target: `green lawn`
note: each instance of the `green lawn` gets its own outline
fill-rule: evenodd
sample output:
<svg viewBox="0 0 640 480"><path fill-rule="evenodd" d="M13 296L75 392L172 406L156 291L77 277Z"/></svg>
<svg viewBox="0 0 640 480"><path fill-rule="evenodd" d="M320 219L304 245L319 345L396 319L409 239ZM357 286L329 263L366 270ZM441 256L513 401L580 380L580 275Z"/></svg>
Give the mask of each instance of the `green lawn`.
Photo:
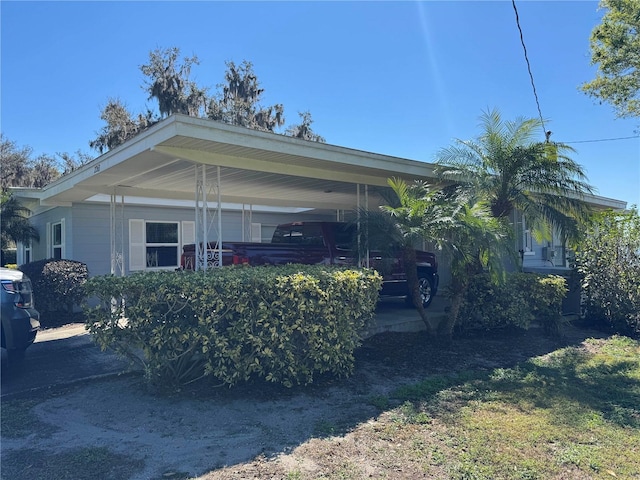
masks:
<svg viewBox="0 0 640 480"><path fill-rule="evenodd" d="M435 465L446 465L447 478L464 479L640 478L640 343L623 337L613 337L607 340L587 340L583 348L570 347L531 360L513 369L497 369L488 374L471 373L448 377L442 376L427 379L419 384L402 387L393 396L404 403L388 415L389 420L402 424L423 424L422 428L413 429L413 440L427 444L431 453L420 461L425 472Z"/></svg>

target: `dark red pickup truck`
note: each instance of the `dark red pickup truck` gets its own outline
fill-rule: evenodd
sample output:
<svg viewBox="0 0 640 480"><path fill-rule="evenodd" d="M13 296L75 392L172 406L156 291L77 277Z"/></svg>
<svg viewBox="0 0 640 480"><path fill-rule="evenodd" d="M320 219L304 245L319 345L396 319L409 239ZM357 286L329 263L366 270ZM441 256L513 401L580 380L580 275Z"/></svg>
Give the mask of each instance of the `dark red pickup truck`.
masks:
<svg viewBox="0 0 640 480"><path fill-rule="evenodd" d="M354 256L354 248L356 228L353 224L341 222L297 222L278 225L273 235L271 243L237 242L222 242L222 265L245 264L256 266L262 265L301 264L354 265L358 263ZM384 278L381 296L408 296L406 279L400 258L396 255L391 258L384 257L378 252L369 252L369 266L380 272ZM439 278L437 260L433 253L416 250L418 265L417 270L424 307L428 306L437 291ZM181 268L192 271L195 267L195 244L184 245L181 261ZM209 243L208 260L211 267L217 246Z"/></svg>

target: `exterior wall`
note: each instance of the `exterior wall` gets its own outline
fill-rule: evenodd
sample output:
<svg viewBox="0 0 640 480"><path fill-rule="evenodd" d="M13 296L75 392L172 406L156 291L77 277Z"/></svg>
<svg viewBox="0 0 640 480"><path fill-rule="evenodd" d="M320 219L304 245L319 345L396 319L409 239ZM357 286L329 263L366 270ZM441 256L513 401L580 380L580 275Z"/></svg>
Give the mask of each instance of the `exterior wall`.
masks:
<svg viewBox="0 0 640 480"><path fill-rule="evenodd" d="M51 257L48 244L50 234L47 233L47 225L63 222L64 228L63 237L65 241L64 250L64 258L72 258L73 253L73 243L71 240L73 237L73 228L72 211L70 207L55 207L35 214L30 217L30 221L37 230L40 236L40 241L32 243L31 257L34 261Z"/></svg>
<svg viewBox="0 0 640 480"><path fill-rule="evenodd" d="M90 275L102 275L111 273L111 239L110 204L82 203L67 207L56 207L31 216L31 221L41 235L41 241L32 245L31 260L39 260L51 257L47 250L47 225L59 222L64 218L64 258L80 261L87 265ZM259 225L263 228L262 237L270 236L270 232L279 223L307 220L334 220L331 216L314 214L310 212L293 214L289 213L257 212L245 212L244 219L242 211L222 211L223 241L252 241L249 235L249 223L253 223L254 231ZM117 244L119 249L121 238L123 244L121 249L124 256L125 273L129 274L129 220L135 219L147 221L170 222L194 222L194 212L193 208L171 207L156 207L125 204L123 210L117 209ZM211 239L215 240L217 221L214 217L212 222ZM178 249L181 253L182 240ZM243 223L245 232L243 237Z"/></svg>
<svg viewBox="0 0 640 480"><path fill-rule="evenodd" d="M529 230L526 222L526 218L519 212L515 212L511 220L515 231L515 250L520 253L521 265L524 271L530 270L541 271L555 271L569 268L568 256L570 252L563 243L556 232L553 232L552 239L539 242L534 239Z"/></svg>

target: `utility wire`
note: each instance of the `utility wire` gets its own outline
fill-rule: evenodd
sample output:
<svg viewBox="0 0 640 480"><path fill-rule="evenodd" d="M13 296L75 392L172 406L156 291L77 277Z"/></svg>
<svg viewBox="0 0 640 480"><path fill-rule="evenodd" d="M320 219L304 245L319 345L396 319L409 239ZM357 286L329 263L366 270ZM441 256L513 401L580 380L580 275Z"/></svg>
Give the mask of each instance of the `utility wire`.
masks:
<svg viewBox="0 0 640 480"><path fill-rule="evenodd" d="M542 127L546 137L548 142L551 132L547 132L545 126L537 93L531 68L523 35L519 20L519 16L515 1L516 0L512 0L512 3L515 14L517 27L520 35L521 43L523 48L525 60L526 62L535 100L540 118Z"/></svg>
<svg viewBox="0 0 640 480"><path fill-rule="evenodd" d="M621 137L613 138L598 139L590 140L575 141L565 142L561 142L567 144L588 143L600 142L611 141L624 140L629 139L640 138L639 134L634 136Z"/></svg>

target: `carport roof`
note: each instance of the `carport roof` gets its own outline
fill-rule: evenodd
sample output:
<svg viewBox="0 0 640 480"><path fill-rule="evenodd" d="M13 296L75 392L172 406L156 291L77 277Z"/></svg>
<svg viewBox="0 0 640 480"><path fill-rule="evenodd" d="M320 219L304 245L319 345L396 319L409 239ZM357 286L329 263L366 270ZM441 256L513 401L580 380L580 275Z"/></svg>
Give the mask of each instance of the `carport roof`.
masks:
<svg viewBox="0 0 640 480"><path fill-rule="evenodd" d="M195 165L206 165L208 185L217 177L217 166L221 167L220 194L223 202L290 207L343 209L354 207L356 184L386 188L388 178L393 176L411 180L417 179L429 181L433 179L433 164L372 153L219 123L214 121L180 115L173 115L132 139L36 192L21 192L21 196L39 198L41 205L69 205L73 202L88 201L97 194L118 195L176 200L193 200L195 195Z"/></svg>
<svg viewBox="0 0 640 480"><path fill-rule="evenodd" d="M229 204L246 204L303 209L328 209L341 210L356 207L356 185L370 185L369 205L373 206L380 202L375 188L387 187L387 178L398 177L408 181L418 180L434 182L434 164L357 150L229 125L214 121L181 115L172 115L132 139L41 189L12 189L19 197L39 201L40 206L69 206L74 202L97 201L105 195L121 195L131 198L194 201L196 185L196 166L206 165L206 176L209 187L216 182L218 166L221 173L220 190L221 202ZM588 194L583 200L599 208L625 209L627 202Z"/></svg>

